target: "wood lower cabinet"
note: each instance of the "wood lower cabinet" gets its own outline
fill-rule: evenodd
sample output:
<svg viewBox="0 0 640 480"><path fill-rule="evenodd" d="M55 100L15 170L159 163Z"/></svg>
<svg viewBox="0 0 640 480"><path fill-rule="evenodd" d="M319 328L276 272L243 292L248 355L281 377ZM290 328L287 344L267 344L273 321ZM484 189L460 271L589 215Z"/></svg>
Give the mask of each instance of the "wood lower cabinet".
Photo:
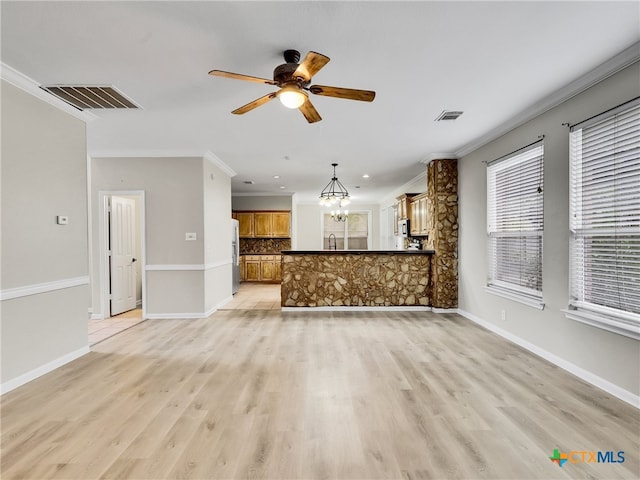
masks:
<svg viewBox="0 0 640 480"><path fill-rule="evenodd" d="M240 263L244 271L240 273L244 281L255 282L281 282L281 255L243 255L243 262Z"/></svg>
<svg viewBox="0 0 640 480"><path fill-rule="evenodd" d="M259 256L245 256L244 266L245 270L244 281L260 281L261 266Z"/></svg>

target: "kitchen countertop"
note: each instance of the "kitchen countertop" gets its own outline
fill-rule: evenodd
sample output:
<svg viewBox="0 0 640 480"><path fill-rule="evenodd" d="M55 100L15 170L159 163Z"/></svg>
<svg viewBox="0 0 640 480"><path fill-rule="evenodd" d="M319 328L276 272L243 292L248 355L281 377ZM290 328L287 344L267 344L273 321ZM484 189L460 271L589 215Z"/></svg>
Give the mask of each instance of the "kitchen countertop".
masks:
<svg viewBox="0 0 640 480"><path fill-rule="evenodd" d="M435 253L435 250L285 250L280 253L287 255L308 255L306 254L315 255L342 255L347 254L364 255L371 254L376 255L383 254L381 255L390 254L425 254L429 255Z"/></svg>
<svg viewBox="0 0 640 480"><path fill-rule="evenodd" d="M276 251L278 252L266 252L248 253L240 253L241 257L243 255L280 255L281 253L281 251Z"/></svg>

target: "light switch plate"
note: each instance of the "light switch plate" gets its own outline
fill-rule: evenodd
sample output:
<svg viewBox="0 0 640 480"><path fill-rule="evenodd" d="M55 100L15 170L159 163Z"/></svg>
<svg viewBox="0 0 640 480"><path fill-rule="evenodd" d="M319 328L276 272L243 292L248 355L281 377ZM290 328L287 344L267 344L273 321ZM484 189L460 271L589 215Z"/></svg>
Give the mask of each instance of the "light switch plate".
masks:
<svg viewBox="0 0 640 480"><path fill-rule="evenodd" d="M195 232L191 232L189 233L185 233L185 240L188 241L195 241L197 237L196 233Z"/></svg>
<svg viewBox="0 0 640 480"><path fill-rule="evenodd" d="M59 225L66 225L69 223L69 219L68 216L66 216L58 215L56 218L56 223Z"/></svg>

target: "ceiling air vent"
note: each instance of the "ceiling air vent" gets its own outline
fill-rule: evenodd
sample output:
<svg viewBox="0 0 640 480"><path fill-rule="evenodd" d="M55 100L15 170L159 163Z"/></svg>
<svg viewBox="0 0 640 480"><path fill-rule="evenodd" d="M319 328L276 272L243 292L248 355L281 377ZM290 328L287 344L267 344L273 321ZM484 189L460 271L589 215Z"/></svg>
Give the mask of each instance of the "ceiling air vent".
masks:
<svg viewBox="0 0 640 480"><path fill-rule="evenodd" d="M139 107L115 88L111 86L66 85L50 85L46 86L40 86L40 88L80 110L91 109L105 109L118 108L135 109Z"/></svg>
<svg viewBox="0 0 640 480"><path fill-rule="evenodd" d="M456 120L459 116L463 114L463 112L461 111L448 111L444 110L435 120L436 121L445 121Z"/></svg>

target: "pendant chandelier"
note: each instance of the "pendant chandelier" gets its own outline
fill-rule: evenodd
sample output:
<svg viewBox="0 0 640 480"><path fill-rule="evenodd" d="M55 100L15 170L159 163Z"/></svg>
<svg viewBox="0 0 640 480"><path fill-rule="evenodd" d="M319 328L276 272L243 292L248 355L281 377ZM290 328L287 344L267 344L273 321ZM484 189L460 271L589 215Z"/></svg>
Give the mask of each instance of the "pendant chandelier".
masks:
<svg viewBox="0 0 640 480"><path fill-rule="evenodd" d="M338 165L337 163L333 163L333 176L331 180L323 190L320 195L320 205L327 207L337 204L341 207L348 205L350 201L349 193L338 179L335 170Z"/></svg>
<svg viewBox="0 0 640 480"><path fill-rule="evenodd" d="M348 210L341 211L340 208L337 210L332 210L331 212L331 216L334 221L339 222L346 222L346 221L348 217Z"/></svg>

